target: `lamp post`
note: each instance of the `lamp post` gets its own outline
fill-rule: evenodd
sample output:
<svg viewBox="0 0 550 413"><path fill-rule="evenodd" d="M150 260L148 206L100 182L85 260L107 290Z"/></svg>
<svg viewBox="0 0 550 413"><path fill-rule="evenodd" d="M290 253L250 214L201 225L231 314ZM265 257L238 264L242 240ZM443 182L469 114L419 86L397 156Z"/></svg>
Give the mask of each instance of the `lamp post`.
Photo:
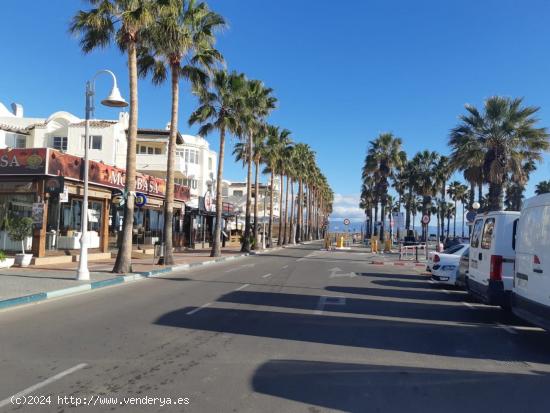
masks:
<svg viewBox="0 0 550 413"><path fill-rule="evenodd" d="M265 230L266 210L266 205L267 191L268 190L264 191L264 197L263 216L263 224L262 243L262 249L266 249L265 235L266 237Z"/></svg>
<svg viewBox="0 0 550 413"><path fill-rule="evenodd" d="M95 83L96 77L101 74L108 74L112 77L113 83L112 89L108 97L100 102L105 106L112 107L125 107L129 105L121 96L114 73L108 70L101 70L96 73L91 80L87 81L85 96L86 98L85 111L84 168L84 187L83 200L81 210L81 227L80 250L79 264L76 276L76 280L89 280L90 276L88 266L88 234L87 230L88 222L88 212L89 160L89 136L90 120L93 115L94 109Z"/></svg>

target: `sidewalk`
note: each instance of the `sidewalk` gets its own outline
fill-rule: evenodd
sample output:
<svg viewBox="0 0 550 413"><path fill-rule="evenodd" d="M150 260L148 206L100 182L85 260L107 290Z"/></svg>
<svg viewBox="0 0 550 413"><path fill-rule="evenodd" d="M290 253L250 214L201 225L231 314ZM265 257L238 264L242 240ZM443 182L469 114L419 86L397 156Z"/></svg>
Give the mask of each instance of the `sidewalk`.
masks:
<svg viewBox="0 0 550 413"><path fill-rule="evenodd" d="M395 249L388 253L381 252L377 253L372 253L370 247L362 244L353 244L349 247L339 248L332 247L332 251L335 252L360 253L365 255L365 259L373 265L391 265L409 267L422 268L426 268L426 254L425 250L421 249L418 250L418 261L416 261L416 256L411 256L410 253L407 260L404 255L402 259L400 259L399 249Z"/></svg>
<svg viewBox="0 0 550 413"><path fill-rule="evenodd" d="M0 269L0 308L2 308L2 301L37 294L45 294L59 290L77 287L74 292L79 292L78 287L87 285L91 288L96 288L102 284L109 285L125 281L123 275L111 273L115 260L89 261L90 281L75 281L76 270L78 266L77 261L62 265L34 266L26 268L13 267L9 269ZM209 257L210 249L199 249L174 254L176 263L173 267L154 264L153 257L140 259L132 259L133 275L149 276L155 273L170 270L175 266L182 266L186 264L192 266L221 259ZM222 256L224 260L230 257L235 257L247 255L240 252L240 247L227 247L222 250Z"/></svg>

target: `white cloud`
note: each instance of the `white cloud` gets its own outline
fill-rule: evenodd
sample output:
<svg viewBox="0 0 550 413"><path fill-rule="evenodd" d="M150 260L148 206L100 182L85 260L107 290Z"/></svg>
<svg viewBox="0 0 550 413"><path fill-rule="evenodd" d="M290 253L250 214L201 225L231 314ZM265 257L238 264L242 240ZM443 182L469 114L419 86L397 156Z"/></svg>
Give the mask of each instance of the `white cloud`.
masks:
<svg viewBox="0 0 550 413"><path fill-rule="evenodd" d="M338 193L334 195L333 210L331 216L331 220L341 220L345 218L352 220L364 219L365 215L364 211L361 209L359 207L360 198L358 194L352 194L346 195Z"/></svg>

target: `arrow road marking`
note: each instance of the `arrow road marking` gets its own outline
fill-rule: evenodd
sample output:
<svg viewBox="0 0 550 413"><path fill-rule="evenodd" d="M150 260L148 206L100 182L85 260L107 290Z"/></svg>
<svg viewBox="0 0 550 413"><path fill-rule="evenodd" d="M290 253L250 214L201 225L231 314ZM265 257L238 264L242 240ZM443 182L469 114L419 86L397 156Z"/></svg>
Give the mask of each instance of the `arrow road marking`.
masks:
<svg viewBox="0 0 550 413"><path fill-rule="evenodd" d="M331 278L335 278L346 277L353 278L357 276L354 272L338 274L343 270L339 269L341 268L335 267L331 269L330 268L330 273L329 277Z"/></svg>

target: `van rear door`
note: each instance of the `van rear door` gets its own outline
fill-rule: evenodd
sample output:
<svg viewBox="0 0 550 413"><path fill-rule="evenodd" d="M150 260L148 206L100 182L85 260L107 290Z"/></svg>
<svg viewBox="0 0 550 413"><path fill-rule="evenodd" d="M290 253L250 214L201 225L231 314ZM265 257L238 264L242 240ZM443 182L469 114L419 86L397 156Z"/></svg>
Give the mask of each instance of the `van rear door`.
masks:
<svg viewBox="0 0 550 413"><path fill-rule="evenodd" d="M470 248L469 259L469 273L468 277L473 280L479 283L483 283L482 278L485 278L480 275L479 260L481 253L482 255L481 246L481 237L485 218L481 217L477 219L476 218L472 232Z"/></svg>

